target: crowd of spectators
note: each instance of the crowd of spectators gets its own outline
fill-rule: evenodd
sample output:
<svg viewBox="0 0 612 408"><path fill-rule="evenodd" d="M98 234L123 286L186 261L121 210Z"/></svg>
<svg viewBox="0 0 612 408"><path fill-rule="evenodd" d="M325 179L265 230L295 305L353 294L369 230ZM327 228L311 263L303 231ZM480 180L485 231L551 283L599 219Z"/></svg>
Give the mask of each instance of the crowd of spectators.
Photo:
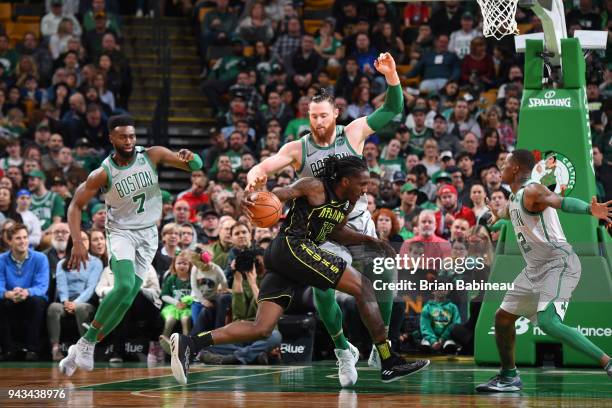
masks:
<svg viewBox="0 0 612 408"><path fill-rule="evenodd" d="M282 145L309 130L308 99L321 87L335 94L340 126L371 112L384 102L385 81L372 66L380 52L390 52L398 63L406 108L393 121L366 141L363 154L371 173L367 199L380 237L394 244L402 256L483 257L486 266L475 279L486 279L500 230L488 225L487 197L496 209L508 201L509 188L501 183L500 165L516 144L523 79L523 60L514 52L512 40L492 41L481 37L481 18L476 3L452 1L403 3L335 1L330 15L317 21L317 30L305 29L302 4L276 0L246 2L218 0L191 3L202 65L202 89L209 106L214 109L218 124L210 132L210 146L201 152L205 168L191 174L191 187L179 193L164 191L159 248L148 277L127 316L107 342L113 345L109 358L119 362L126 355L123 346L137 320L140 333L150 341L149 361L161 361L168 334L173 331L194 332L218 327L234 319L254 319L259 282L264 272L261 254L279 228L253 228L240 209L248 170L277 152ZM76 329L81 332L115 281L108 265L104 227L105 213L102 197L88 206L82 218L92 259L88 267L80 271L66 271L64 261L71 249L65 211L75 189L109 150L105 120L112 113L126 110L130 91L129 65L120 47L120 18L105 10L104 0L92 0L91 10L79 16L57 0L50 0L39 33L28 34L22 43L12 47L6 36L0 35L0 101L5 149L0 162L0 223L2 227L0 266L0 320L2 357L14 359L16 333L20 332L26 359L35 360L48 349L54 361L61 358L62 316L75 315ZM437 351L473 351L473 332L482 295L425 291L408 295L421 297L424 306L409 313L403 298L396 302L389 334L397 347L426 347ZM589 69L587 93L599 199L609 200L612 190L612 139L607 117L612 78L608 59L595 53L588 56ZM264 363L281 336L276 331L266 341L209 350L199 357L208 363ZM567 20L569 28L606 29L612 34L612 1L567 3ZM349 340L369 352L368 336L357 322L354 301L341 298ZM269 179L268 188L287 185L297 178L292 167ZM314 312L311 292L305 287L295 313ZM536 31L542 28L536 16L521 10L516 18ZM417 276L453 280L452 271L422 271ZM201 9L208 9L199 23Z"/></svg>

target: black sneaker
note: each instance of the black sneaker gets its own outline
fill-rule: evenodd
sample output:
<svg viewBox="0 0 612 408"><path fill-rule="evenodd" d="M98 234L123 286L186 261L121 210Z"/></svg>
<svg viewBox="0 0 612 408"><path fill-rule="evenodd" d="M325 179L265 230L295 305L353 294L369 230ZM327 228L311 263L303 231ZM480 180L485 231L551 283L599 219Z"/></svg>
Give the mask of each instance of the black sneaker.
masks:
<svg viewBox="0 0 612 408"><path fill-rule="evenodd" d="M381 373L382 383L389 383L397 380L401 378L415 373L425 368L430 364L430 360L418 360L414 362L408 362L396 355L390 358L394 359L388 364L384 364Z"/></svg>
<svg viewBox="0 0 612 408"><path fill-rule="evenodd" d="M170 338L171 352L171 364L172 372L176 380L181 384L186 385L187 383L187 377L189 369L190 360L193 356L192 347L189 337L178 333L173 333Z"/></svg>

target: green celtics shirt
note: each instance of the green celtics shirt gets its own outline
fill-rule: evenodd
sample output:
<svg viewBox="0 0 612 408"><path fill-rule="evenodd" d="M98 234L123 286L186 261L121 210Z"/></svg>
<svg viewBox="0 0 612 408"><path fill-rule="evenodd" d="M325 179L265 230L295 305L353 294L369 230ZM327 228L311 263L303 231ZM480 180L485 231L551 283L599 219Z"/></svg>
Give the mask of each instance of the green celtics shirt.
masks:
<svg viewBox="0 0 612 408"><path fill-rule="evenodd" d="M63 199L59 195L54 192L49 191L42 196L38 196L32 193L32 202L30 210L38 217L41 223L41 228L44 232L53 222L53 217L58 216L64 219L65 213L65 204Z"/></svg>

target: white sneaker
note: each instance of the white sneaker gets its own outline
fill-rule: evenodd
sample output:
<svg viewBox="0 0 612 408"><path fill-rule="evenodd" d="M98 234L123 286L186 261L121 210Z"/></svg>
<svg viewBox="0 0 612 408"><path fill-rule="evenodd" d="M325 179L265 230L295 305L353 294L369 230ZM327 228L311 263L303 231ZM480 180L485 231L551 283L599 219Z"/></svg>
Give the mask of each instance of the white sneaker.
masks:
<svg viewBox="0 0 612 408"><path fill-rule="evenodd" d="M368 366L371 367L381 370L382 366L379 354L374 344L372 347L371 353L368 360ZM391 349L391 344L390 340L387 340L388 344Z"/></svg>
<svg viewBox="0 0 612 408"><path fill-rule="evenodd" d="M373 344L372 348L368 361L368 366L371 367L378 369L381 369L381 365L380 358L378 351L377 351L375 346Z"/></svg>
<svg viewBox="0 0 612 408"><path fill-rule="evenodd" d="M81 337L76 344L76 355L75 362L78 368L80 368L86 371L92 371L94 367L94 350L96 344L88 341Z"/></svg>
<svg viewBox="0 0 612 408"><path fill-rule="evenodd" d="M68 355L59 362L59 369L61 373L67 376L72 376L76 370L77 366L75 362L77 351L76 345L71 345L68 350Z"/></svg>
<svg viewBox="0 0 612 408"><path fill-rule="evenodd" d="M357 348L348 342L349 348L348 350L334 349L335 354L338 360L336 364L338 365L339 380L342 387L346 387L354 385L357 382L358 376L355 366L359 358L359 352Z"/></svg>
<svg viewBox="0 0 612 408"><path fill-rule="evenodd" d="M142 9L138 9L135 16L139 18L143 17L143 13Z"/></svg>

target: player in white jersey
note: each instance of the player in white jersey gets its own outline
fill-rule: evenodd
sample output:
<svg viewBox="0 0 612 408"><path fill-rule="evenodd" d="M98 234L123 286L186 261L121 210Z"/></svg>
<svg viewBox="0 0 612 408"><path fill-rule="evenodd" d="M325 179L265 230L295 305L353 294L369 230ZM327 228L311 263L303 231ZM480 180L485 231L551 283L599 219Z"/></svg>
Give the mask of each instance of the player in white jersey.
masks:
<svg viewBox="0 0 612 408"><path fill-rule="evenodd" d="M579 281L581 270L580 260L565 237L556 210L570 213L590 215L605 221L610 225L612 221L612 212L609 207L612 202L597 203L594 196L590 204L575 198L559 196L543 185L529 179L536 160L529 150L516 150L507 156L502 167L502 181L511 187L512 195L507 207L499 214L491 208L494 223L498 218L510 218L520 250L527 265L515 279L513 288L507 292L495 317L495 335L501 362L501 371L488 382L477 386L476 390L483 392L518 392L522 386L515 364L514 351L516 331L514 322L521 316L528 318L548 335L588 355L596 361L612 376L612 365L610 357L575 329L562 324L571 294Z"/></svg>
<svg viewBox="0 0 612 408"><path fill-rule="evenodd" d="M251 169L247 176L247 191L263 189L268 175L279 172L287 166L293 166L301 177L318 176L328 156L333 155L339 157L350 155L361 156L365 141L369 136L389 123L404 107L402 90L395 62L388 52L379 56L374 65L378 72L385 76L388 86L384 104L370 115L358 118L345 127L335 125L339 112L332 95L322 92L309 103L310 134L299 140L287 143L277 153ZM339 364L339 380L342 386L350 386L355 384L358 377L355 365L359 356L358 350L347 341L342 330L342 314L335 298L335 291L331 289L325 291L314 288L315 305L323 322L335 345L335 351ZM375 227L367 209L367 200L365 196L355 206L349 217L347 227L376 239ZM346 247L327 241L321 248L337 254L349 263L359 258L373 258L384 254L371 255L362 249L349 251ZM393 302L393 292L377 293L377 299L385 325L389 324ZM369 364L380 368L379 354L373 347ZM394 271L389 271L380 279L393 280L388 277ZM245 210L248 215L248 206L253 204L245 201Z"/></svg>
<svg viewBox="0 0 612 408"><path fill-rule="evenodd" d="M115 277L114 287L101 303L88 331L77 343L69 348L68 356L59 363L61 373L71 376L78 367L91 372L94 364L93 355L95 344L108 334L120 323L139 291L146 273L158 248L157 223L162 215L162 199L158 181L157 165L162 164L188 171L199 170L203 165L199 156L183 148L176 154L165 147L155 146L146 149L136 146L136 137L133 118L126 115L112 116L108 122L111 143L115 151L102 162L101 167L91 173L86 181L78 187L68 210L68 220L74 245L68 264L70 270L77 269L88 261L88 253L81 239L81 212L99 192L103 191L107 212L106 223L107 243L110 256L110 265Z"/></svg>

